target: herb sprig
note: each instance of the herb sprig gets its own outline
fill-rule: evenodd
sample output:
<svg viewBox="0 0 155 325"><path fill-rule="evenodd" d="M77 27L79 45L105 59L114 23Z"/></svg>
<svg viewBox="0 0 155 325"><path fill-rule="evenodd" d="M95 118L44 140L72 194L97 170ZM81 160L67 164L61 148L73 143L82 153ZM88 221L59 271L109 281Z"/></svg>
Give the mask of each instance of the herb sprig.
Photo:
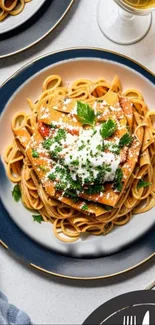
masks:
<svg viewBox="0 0 155 325"><path fill-rule="evenodd" d="M19 201L21 197L21 191L19 185L20 184L16 184L13 189L12 194L12 196L16 202L20 202Z"/></svg>
<svg viewBox="0 0 155 325"><path fill-rule="evenodd" d="M121 138L119 142L119 147L122 148L125 146L130 146L131 145L133 141L133 137L128 133L124 134Z"/></svg>
<svg viewBox="0 0 155 325"><path fill-rule="evenodd" d="M90 186L87 190L86 188L84 192L89 195L99 194L103 192L104 192L104 186L100 185L93 185L95 186Z"/></svg>
<svg viewBox="0 0 155 325"><path fill-rule="evenodd" d="M83 125L87 125L94 126L96 119L95 113L93 109L87 104L83 103L79 101L77 101L77 115L78 119Z"/></svg>
<svg viewBox="0 0 155 325"><path fill-rule="evenodd" d="M32 215L34 223L35 222L39 222L37 223L41 224L43 220L43 217L40 215Z"/></svg>
<svg viewBox="0 0 155 325"><path fill-rule="evenodd" d="M144 188L152 185L152 183L144 181L142 178L138 183L137 185L137 189Z"/></svg>
<svg viewBox="0 0 155 325"><path fill-rule="evenodd" d="M89 209L87 204L84 204L82 207L83 212L84 211L87 211Z"/></svg>
<svg viewBox="0 0 155 325"><path fill-rule="evenodd" d="M102 123L100 132L102 137L103 137L103 139L109 138L110 137L114 134L117 129L117 125L116 122L110 119L109 120L103 123Z"/></svg>
<svg viewBox="0 0 155 325"><path fill-rule="evenodd" d="M121 168L118 168L116 171L115 175L114 184L114 188L119 192L121 192L123 187L122 178L123 180L123 173Z"/></svg>

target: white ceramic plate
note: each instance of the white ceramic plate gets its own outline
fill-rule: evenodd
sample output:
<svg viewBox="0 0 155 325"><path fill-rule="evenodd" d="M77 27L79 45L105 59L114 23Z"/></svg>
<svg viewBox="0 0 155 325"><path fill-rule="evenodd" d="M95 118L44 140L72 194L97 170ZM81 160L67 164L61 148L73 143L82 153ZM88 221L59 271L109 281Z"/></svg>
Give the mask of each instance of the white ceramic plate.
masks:
<svg viewBox="0 0 155 325"><path fill-rule="evenodd" d="M79 58L61 61L60 56L59 57L60 62L49 65L48 58L44 57L46 68L42 68L42 63L39 61L31 65L28 72L29 77L16 91L7 103L2 118L0 126L0 137L4 139L0 144L2 153L6 147L10 142L13 137L11 131L11 121L14 114L22 108L22 112L28 109L26 98L28 97L35 101L41 93L42 85L45 78L51 74L60 74L65 85L66 84L78 78L89 78L93 80L98 78L103 77L111 82L116 73L122 81L123 89L130 88L137 88L143 95L151 110L155 106L154 95L154 84L138 72L123 64L110 60L94 58ZM129 223L122 227L116 227L111 233L106 236L101 236L97 237L93 236L82 238L75 243L69 244L63 243L54 237L52 230L52 225L49 223L36 224L32 219L32 213L25 209L21 203L15 203L12 198L11 193L13 186L7 179L6 174L2 179L0 187L3 204L14 221L26 234L41 244L58 252L78 257L95 256L102 256L116 253L127 245L131 244L142 235L146 233L155 223L155 208L148 212L134 216ZM20 79L21 72L17 78Z"/></svg>
<svg viewBox="0 0 155 325"><path fill-rule="evenodd" d="M15 16L8 15L4 21L0 22L0 34L10 31L18 27L32 17L40 8L46 0L33 0L30 2L25 4L24 10L19 14Z"/></svg>

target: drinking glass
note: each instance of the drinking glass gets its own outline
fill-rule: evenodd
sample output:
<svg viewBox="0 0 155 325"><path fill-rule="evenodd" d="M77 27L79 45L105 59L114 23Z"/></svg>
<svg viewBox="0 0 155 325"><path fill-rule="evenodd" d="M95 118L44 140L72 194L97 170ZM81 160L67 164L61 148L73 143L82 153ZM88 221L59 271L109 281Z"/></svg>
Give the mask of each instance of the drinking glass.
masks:
<svg viewBox="0 0 155 325"><path fill-rule="evenodd" d="M155 0L99 0L97 8L97 18L98 24L101 30L106 37L112 41L116 43L125 45L128 44L132 44L137 42L141 40L148 32L151 26L152 22L152 10L155 9Z"/></svg>

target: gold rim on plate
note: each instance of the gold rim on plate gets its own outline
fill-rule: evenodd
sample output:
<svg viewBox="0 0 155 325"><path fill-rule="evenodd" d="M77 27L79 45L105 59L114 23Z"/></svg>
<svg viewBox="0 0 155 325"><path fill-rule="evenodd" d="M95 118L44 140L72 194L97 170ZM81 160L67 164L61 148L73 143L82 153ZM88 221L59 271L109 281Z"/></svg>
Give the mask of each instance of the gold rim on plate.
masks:
<svg viewBox="0 0 155 325"><path fill-rule="evenodd" d="M13 78L25 68L35 62L40 60L41 59L50 55L62 52L66 52L72 50L80 50L84 49L93 50L97 50L103 52L111 53L117 55L118 55L131 61L135 63L141 67L152 75L155 76L155 74L137 61L125 55L121 54L117 52L104 49L95 47L70 47L72 48L68 48L51 52L44 55L42 55L30 61L19 69L6 80L2 84L1 86L4 86L7 82ZM143 265L155 257L155 252L149 256L145 259L137 264L129 268L124 270L110 275L93 277L77 277L64 275L52 272L42 268L32 263L27 264L34 269L36 269L46 274L48 274L62 278L77 280L91 280L106 279L121 275L126 273L137 268L138 267ZM10 248L1 240L0 239L0 243L5 249L10 250ZM76 0L72 0L72 4L74 1Z"/></svg>
<svg viewBox="0 0 155 325"><path fill-rule="evenodd" d="M122 275L139 267L143 265L147 262L154 258L155 257L155 253L154 253L147 258L141 262L135 265L134 266L119 272L109 275L105 276L91 277L76 277L64 275L52 272L42 268L32 263L28 263L28 266L36 270L44 273L50 275L62 278L76 280L93 280L106 279L114 277L121 275ZM1 240L0 239L0 244L1 244L3 248L7 249L8 251L10 250L8 246Z"/></svg>

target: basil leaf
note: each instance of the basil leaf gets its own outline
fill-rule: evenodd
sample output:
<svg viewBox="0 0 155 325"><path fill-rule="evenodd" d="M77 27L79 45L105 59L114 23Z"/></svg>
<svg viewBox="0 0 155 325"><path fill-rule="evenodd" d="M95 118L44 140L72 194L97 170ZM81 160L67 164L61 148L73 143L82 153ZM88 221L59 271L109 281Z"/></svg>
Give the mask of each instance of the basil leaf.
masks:
<svg viewBox="0 0 155 325"><path fill-rule="evenodd" d="M123 187L122 181L123 177L123 173L121 169L122 168L118 168L116 171L115 175L114 184L114 188L119 192L121 192Z"/></svg>
<svg viewBox="0 0 155 325"><path fill-rule="evenodd" d="M102 123L100 132L101 136L105 139L108 138L113 135L116 130L117 130L117 126L116 122L110 119L109 120L103 123Z"/></svg>
<svg viewBox="0 0 155 325"><path fill-rule="evenodd" d="M42 223L43 219L41 215L32 215L33 219L34 222L38 222L40 225Z"/></svg>
<svg viewBox="0 0 155 325"><path fill-rule="evenodd" d="M21 191L18 183L17 185L15 185L12 192L12 196L17 203L20 199L21 197Z"/></svg>
<svg viewBox="0 0 155 325"><path fill-rule="evenodd" d="M152 183L144 181L142 178L138 183L137 185L137 189L144 188L152 185Z"/></svg>
<svg viewBox="0 0 155 325"><path fill-rule="evenodd" d="M119 147L122 148L125 146L130 146L131 145L133 141L133 137L129 135L131 134L127 133L123 135L119 142Z"/></svg>
<svg viewBox="0 0 155 325"><path fill-rule="evenodd" d="M88 104L83 103L79 101L77 101L77 115L78 119L83 125L87 125L94 126L96 118L94 111Z"/></svg>

